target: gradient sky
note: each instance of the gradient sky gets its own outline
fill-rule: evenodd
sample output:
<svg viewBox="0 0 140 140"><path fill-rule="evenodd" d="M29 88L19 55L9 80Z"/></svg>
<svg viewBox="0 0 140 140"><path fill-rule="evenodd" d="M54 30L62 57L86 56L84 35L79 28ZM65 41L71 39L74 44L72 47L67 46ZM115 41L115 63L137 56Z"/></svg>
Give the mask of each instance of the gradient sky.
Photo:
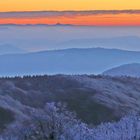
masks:
<svg viewBox="0 0 140 140"><path fill-rule="evenodd" d="M63 24L84 25L106 26L140 26L140 0L4 0L0 1L0 24L54 24L59 23ZM27 11L49 11L45 13L41 12L24 12ZM73 14L73 11L77 11L75 12ZM57 12L52 12L52 11L56 11ZM59 12L59 11L63 11L64 12ZM79 12L84 11L81 13ZM128 10L131 9L130 11Z"/></svg>
<svg viewBox="0 0 140 140"><path fill-rule="evenodd" d="M140 7L140 0L1 0L0 3L0 11L30 11L55 10L60 10L58 11L67 10L110 10L135 9L139 9Z"/></svg>

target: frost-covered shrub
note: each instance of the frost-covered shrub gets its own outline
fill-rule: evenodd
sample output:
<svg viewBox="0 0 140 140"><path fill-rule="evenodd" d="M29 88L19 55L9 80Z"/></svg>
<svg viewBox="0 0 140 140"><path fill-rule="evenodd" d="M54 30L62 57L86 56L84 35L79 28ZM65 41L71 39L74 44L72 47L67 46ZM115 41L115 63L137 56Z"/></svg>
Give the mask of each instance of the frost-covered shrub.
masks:
<svg viewBox="0 0 140 140"><path fill-rule="evenodd" d="M103 140L105 139L110 140L114 139L112 140L139 140L140 138L140 116L136 114L132 114L134 115L130 115L123 118L118 122L114 123L108 123L102 124L96 128L94 130L95 140L97 139L98 140Z"/></svg>
<svg viewBox="0 0 140 140"><path fill-rule="evenodd" d="M139 115L134 113L123 118L118 122L110 123L103 123L96 127L91 127L84 123L79 120L77 120L75 114L68 111L66 109L65 105L64 105L60 103L56 104L57 103L47 103L44 110L32 110L30 114L31 115L30 119L22 123L22 125L18 125L13 127L13 131L10 131L6 133L1 136L0 140L139 140L140 138L140 117Z"/></svg>

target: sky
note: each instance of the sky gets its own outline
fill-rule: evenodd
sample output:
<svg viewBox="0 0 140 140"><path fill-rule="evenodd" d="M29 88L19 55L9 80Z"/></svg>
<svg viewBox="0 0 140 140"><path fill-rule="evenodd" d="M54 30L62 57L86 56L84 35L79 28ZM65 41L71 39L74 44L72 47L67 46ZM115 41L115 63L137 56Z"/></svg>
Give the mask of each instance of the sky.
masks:
<svg viewBox="0 0 140 140"><path fill-rule="evenodd" d="M0 11L6 12L9 11L45 11L55 10L59 11L68 10L105 10L117 10L134 9L140 9L140 1L138 0L1 0L0 3Z"/></svg>
<svg viewBox="0 0 140 140"><path fill-rule="evenodd" d="M0 1L0 24L54 24L58 24L56 23L65 24L80 25L101 26L140 26L140 0L87 0L2 0L4 1Z"/></svg>

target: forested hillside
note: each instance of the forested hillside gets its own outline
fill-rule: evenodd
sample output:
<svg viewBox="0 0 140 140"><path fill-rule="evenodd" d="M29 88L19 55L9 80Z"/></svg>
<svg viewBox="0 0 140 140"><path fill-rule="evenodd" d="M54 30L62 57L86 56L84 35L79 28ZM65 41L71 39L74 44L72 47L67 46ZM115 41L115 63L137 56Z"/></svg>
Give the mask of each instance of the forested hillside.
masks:
<svg viewBox="0 0 140 140"><path fill-rule="evenodd" d="M57 119L68 123L66 126L70 128L64 128L63 131L68 130L72 127L77 127L73 124L76 124L79 129L78 131L84 131L88 128L92 135L88 140L92 140L95 135L93 135L94 131L98 134L100 130L107 138L106 131L109 133L114 129L112 136L117 133L124 136L113 127L126 127L127 119L131 120L133 125L139 117L136 115L129 116L121 120L121 122L118 122L121 118L129 114L133 114L133 112L139 113L140 103L140 78L122 77L118 78L106 76L82 75L60 75L48 76L32 76L9 78L0 78L0 113L2 116L0 122L0 128L2 136L5 137L5 133L10 133L15 134L14 137L20 133L11 132L13 127L15 128L20 128L22 132L24 132L22 129L26 126L35 125L35 129L37 129L35 123L36 125L36 120L40 120L44 122L43 124L50 123L48 117L53 114L48 111L52 108L51 112L52 111ZM115 122L117 123L108 124L108 122ZM120 140L118 135L115 140ZM47 124L44 126L38 126L40 127L44 127L48 126ZM73 132L68 132L69 136ZM102 126L101 123L107 123ZM130 132L132 128L130 125ZM120 126L123 124L124 122L124 126ZM101 138L96 140L102 140ZM95 125L97 127L95 130ZM67 122L66 120L70 120ZM44 132L45 134L48 132Z"/></svg>

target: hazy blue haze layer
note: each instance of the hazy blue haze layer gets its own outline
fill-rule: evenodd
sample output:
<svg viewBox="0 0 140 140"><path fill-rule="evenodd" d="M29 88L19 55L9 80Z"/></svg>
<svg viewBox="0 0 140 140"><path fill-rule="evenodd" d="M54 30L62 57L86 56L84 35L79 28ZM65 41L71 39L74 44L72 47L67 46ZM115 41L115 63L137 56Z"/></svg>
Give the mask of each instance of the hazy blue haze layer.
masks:
<svg viewBox="0 0 140 140"><path fill-rule="evenodd" d="M17 25L9 26L2 26L1 24L0 29L0 54L3 54L9 51L6 50L2 52L1 51L3 47L4 46L8 45L9 48L14 48L15 54L16 53L21 52L21 50L25 52L26 51L33 51L48 50L52 49L73 48L85 48L94 47L113 48L131 50L136 50L140 51L140 27L96 27L70 26L62 25L50 26L44 25L30 26L29 25L23 26L15 26ZM16 47L17 49L16 51L15 49Z"/></svg>

